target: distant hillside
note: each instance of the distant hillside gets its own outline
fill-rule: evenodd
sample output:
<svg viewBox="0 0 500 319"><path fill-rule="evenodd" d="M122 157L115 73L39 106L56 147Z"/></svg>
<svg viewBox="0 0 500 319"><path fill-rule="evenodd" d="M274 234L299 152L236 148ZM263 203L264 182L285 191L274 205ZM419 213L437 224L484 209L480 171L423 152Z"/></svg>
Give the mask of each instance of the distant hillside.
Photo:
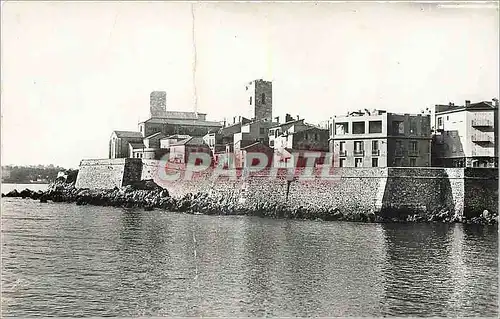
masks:
<svg viewBox="0 0 500 319"><path fill-rule="evenodd" d="M2 183L46 183L54 181L57 177L59 171L66 171L66 169L62 167L51 165L45 166L40 165L36 166L2 166Z"/></svg>

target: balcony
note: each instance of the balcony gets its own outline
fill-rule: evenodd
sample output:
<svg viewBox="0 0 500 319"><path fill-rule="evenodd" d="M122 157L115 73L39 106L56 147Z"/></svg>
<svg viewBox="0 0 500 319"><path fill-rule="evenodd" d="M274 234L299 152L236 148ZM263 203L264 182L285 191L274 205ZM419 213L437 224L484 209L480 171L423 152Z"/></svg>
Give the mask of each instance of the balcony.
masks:
<svg viewBox="0 0 500 319"><path fill-rule="evenodd" d="M476 120L472 120L472 126L475 127L491 127L494 125L492 120L488 119L474 119Z"/></svg>
<svg viewBox="0 0 500 319"><path fill-rule="evenodd" d="M376 149L377 150L372 150L372 156L379 156L380 154L380 150Z"/></svg>
<svg viewBox="0 0 500 319"><path fill-rule="evenodd" d="M490 135L485 133L475 133L477 134L473 134L471 138L473 142L478 143L492 143L494 140L493 136Z"/></svg>
<svg viewBox="0 0 500 319"><path fill-rule="evenodd" d="M347 151L343 150L345 151L339 151L339 156L342 157L346 157L347 155Z"/></svg>
<svg viewBox="0 0 500 319"><path fill-rule="evenodd" d="M396 149L394 155L397 156L403 156L404 152L403 149Z"/></svg>
<svg viewBox="0 0 500 319"><path fill-rule="evenodd" d="M353 154L355 155L353 156L364 156L364 150L354 150Z"/></svg>

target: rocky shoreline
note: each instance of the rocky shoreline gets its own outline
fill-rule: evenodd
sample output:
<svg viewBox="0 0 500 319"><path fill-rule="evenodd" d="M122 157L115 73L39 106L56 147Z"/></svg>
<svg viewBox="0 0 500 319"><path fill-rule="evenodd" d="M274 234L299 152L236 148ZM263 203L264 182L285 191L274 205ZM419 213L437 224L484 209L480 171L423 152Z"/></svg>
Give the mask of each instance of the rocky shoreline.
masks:
<svg viewBox="0 0 500 319"><path fill-rule="evenodd" d="M57 182L50 184L47 191L34 191L27 189L20 192L14 190L6 194L2 194L2 197L19 197L25 199L39 200L41 202L61 202L76 203L76 205L88 205L122 207L129 208L141 208L147 210L159 209L190 214L219 215L244 215L277 218L335 221L370 222L380 223L389 222L428 222L459 223L491 225L498 223L498 214L492 214L486 210L480 216L469 219L465 219L454 214L445 208L437 208L431 212L399 214L400 218L390 217L384 217L372 211L363 212L356 209L349 211L341 211L337 209L324 209L316 207L301 206L292 208L286 205L279 205L263 203L253 203L250 207L241 205L236 199L223 196L204 193L188 194L181 198L174 198L169 195L168 190L162 188L152 181L144 181L136 184L110 190L75 189L74 183Z"/></svg>

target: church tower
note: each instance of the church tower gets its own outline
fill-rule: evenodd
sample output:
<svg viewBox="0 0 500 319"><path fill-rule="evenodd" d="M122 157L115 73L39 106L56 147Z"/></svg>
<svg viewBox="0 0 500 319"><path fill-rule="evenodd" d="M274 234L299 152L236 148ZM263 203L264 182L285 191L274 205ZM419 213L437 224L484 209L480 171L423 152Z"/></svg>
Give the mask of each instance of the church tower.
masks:
<svg viewBox="0 0 500 319"><path fill-rule="evenodd" d="M166 92L164 91L153 91L150 95L150 118L163 117L167 116L166 115Z"/></svg>
<svg viewBox="0 0 500 319"><path fill-rule="evenodd" d="M272 104L273 100L272 95L272 82L259 79L248 83L246 86L247 102L247 113L245 117L251 120L258 120L267 119L272 122Z"/></svg>

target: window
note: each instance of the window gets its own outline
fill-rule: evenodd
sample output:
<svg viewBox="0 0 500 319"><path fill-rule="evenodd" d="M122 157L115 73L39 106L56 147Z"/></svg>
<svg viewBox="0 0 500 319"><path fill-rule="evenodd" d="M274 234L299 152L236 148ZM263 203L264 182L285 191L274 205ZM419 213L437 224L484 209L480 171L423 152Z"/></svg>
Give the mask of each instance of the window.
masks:
<svg viewBox="0 0 500 319"><path fill-rule="evenodd" d="M410 158L410 166L412 167L416 167L416 158Z"/></svg>
<svg viewBox="0 0 500 319"><path fill-rule="evenodd" d="M448 117L447 115L446 120L449 120L449 116Z"/></svg>
<svg viewBox="0 0 500 319"><path fill-rule="evenodd" d="M260 128L260 133L261 135L265 134L265 128Z"/></svg>
<svg viewBox="0 0 500 319"><path fill-rule="evenodd" d="M417 151L418 147L418 145L417 141L411 141L410 144L410 151L415 152Z"/></svg>
<svg viewBox="0 0 500 319"><path fill-rule="evenodd" d="M372 167L378 167L378 158L372 158Z"/></svg>
<svg viewBox="0 0 500 319"><path fill-rule="evenodd" d="M345 167L345 161L346 159L345 158L341 158L339 161L339 167Z"/></svg>
<svg viewBox="0 0 500 319"><path fill-rule="evenodd" d="M353 122L353 134L364 134L365 132L365 122Z"/></svg>
<svg viewBox="0 0 500 319"><path fill-rule="evenodd" d="M348 124L349 123L337 123L335 129L335 134L337 135L341 135L349 133Z"/></svg>
<svg viewBox="0 0 500 319"><path fill-rule="evenodd" d="M397 155L401 156L403 152L402 140L401 142L401 140L397 140L395 143L395 151L396 155Z"/></svg>
<svg viewBox="0 0 500 319"><path fill-rule="evenodd" d="M318 135L316 132L314 135L314 140L317 141L318 139Z"/></svg>
<svg viewBox="0 0 500 319"><path fill-rule="evenodd" d="M382 121L369 121L369 133L382 133Z"/></svg>
<svg viewBox="0 0 500 319"><path fill-rule="evenodd" d="M379 142L378 140L374 140L373 142L372 140L372 155L377 156L379 155Z"/></svg>
<svg viewBox="0 0 500 319"><path fill-rule="evenodd" d="M355 167L362 167L362 165L363 159L361 158L355 158Z"/></svg>
<svg viewBox="0 0 500 319"><path fill-rule="evenodd" d="M261 104L265 105L266 104L265 97L265 93L262 93L261 96Z"/></svg>
<svg viewBox="0 0 500 319"><path fill-rule="evenodd" d="M442 117L438 117L437 119L437 123L438 127L442 127L443 125Z"/></svg>
<svg viewBox="0 0 500 319"><path fill-rule="evenodd" d="M249 104L252 105L252 96L250 96L249 100Z"/></svg>
<svg viewBox="0 0 500 319"><path fill-rule="evenodd" d="M364 147L363 141L355 141L354 144L354 150L357 151L362 151Z"/></svg>
<svg viewBox="0 0 500 319"><path fill-rule="evenodd" d="M393 135L404 135L404 122L402 121L393 121L392 124L392 129Z"/></svg>
<svg viewBox="0 0 500 319"><path fill-rule="evenodd" d="M452 152L455 153L457 152L457 146L454 144L452 144Z"/></svg>
<svg viewBox="0 0 500 319"><path fill-rule="evenodd" d="M340 152L344 152L345 150L345 141L341 141L339 144L339 148Z"/></svg>
<svg viewBox="0 0 500 319"><path fill-rule="evenodd" d="M413 134L417 134L417 120L414 118L410 118L410 132L408 133Z"/></svg>
<svg viewBox="0 0 500 319"><path fill-rule="evenodd" d="M274 147L274 140L270 140L269 143L269 145L270 147Z"/></svg>

